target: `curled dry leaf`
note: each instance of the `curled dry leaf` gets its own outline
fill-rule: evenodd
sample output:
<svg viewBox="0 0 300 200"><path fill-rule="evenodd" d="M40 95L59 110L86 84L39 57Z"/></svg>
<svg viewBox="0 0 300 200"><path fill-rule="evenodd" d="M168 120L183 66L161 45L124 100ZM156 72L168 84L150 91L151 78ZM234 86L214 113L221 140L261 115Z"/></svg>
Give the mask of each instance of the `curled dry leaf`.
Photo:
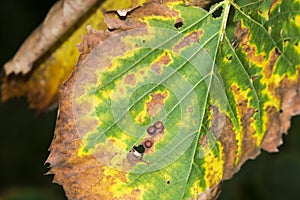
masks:
<svg viewBox="0 0 300 200"><path fill-rule="evenodd" d="M20 74L18 73L27 74L32 68L34 63L43 55L71 28L98 0L60 0L53 6L46 17L44 21L26 40L22 45L12 60L8 62L4 65L4 68L6 75L10 75L11 73Z"/></svg>
<svg viewBox="0 0 300 200"><path fill-rule="evenodd" d="M90 27L80 46L82 53L77 66L69 80L60 89L60 104L55 135L50 150L50 155L47 161L52 169L48 172L55 174L53 181L63 185L69 199L175 199L217 199L222 181L231 178L249 158L254 159L260 152L261 147L271 152L276 151L281 142L281 134L290 127L290 117L299 113L299 56L291 56L290 51L298 55L298 38L292 38L284 44L284 48L275 43L272 38L294 35L293 30L285 28L298 25L287 20L272 20L261 27L253 18L266 22L274 16L288 17L277 13L284 8L288 11L298 5L298 1L273 1L266 15L257 10L261 3L244 5L245 1L225 1L215 5L209 12L195 7L188 7L183 1L159 1L146 4L127 13L125 19L120 19L120 14L114 11L107 14L105 20L110 31L106 32L96 31ZM138 152L140 157L131 165L126 165L126 171L118 170L119 165L111 166L101 162L109 160L118 164L119 153L116 149L121 148L129 150L152 135L147 133L147 128L159 120L164 122L164 133L154 140L151 150ZM140 126L147 125L144 131L137 131L138 139L130 137L127 132L137 132L132 129L120 131L122 117L114 119L113 106L117 102L116 110L129 110L132 121L123 121L129 128L132 122ZM169 88L159 86L148 91L146 84L138 85L146 74L151 74L151 82L157 77L163 76L170 67L183 79L176 80L177 75L168 77L164 82L170 80ZM184 84L186 79L193 84L192 90L198 91L195 100L201 109L189 105L185 106L184 101L172 97L172 93L190 90L180 88ZM226 34L222 40L227 13L222 13L220 17L214 18L211 14L220 8L225 12L235 8L235 18L238 22L232 37ZM153 106L163 107L168 114L163 115L162 119L151 119L156 116L147 108L157 94L165 94L163 100ZM202 117L192 120L179 120L175 108L167 110L180 103L186 113L202 113ZM183 56L185 51L203 56L200 60L195 59L195 65L187 65L188 71L180 61L179 55ZM142 173L138 169L147 169L167 161L173 155L181 155L170 164L155 170ZM175 132L178 127L193 127L194 123L198 125L195 135L184 131ZM189 73L201 63L199 70L203 70L211 82L207 85L201 78L202 74L195 70ZM130 93L130 107L122 97L128 95L125 91L131 87L135 88L136 93ZM116 56L120 52L126 53L126 44L138 48L128 54ZM193 136L189 147L183 152L179 152L184 146L184 141L189 141L188 136ZM103 62L109 62L108 72L101 72ZM177 134L181 145L173 144L172 136ZM140 47L145 43L153 48L149 52ZM98 45L104 45L108 49L102 52ZM135 28L140 28L132 32L124 32ZM172 83L176 83L176 89L172 90ZM113 96L114 91L120 91L117 96ZM214 63L210 59L207 53L213 57ZM102 141L102 135L109 136ZM98 55L89 59L89 55ZM160 150L164 150L164 154L159 154ZM176 34L168 35L173 30ZM175 25L181 21L180 27ZM118 39L117 34L123 35ZM203 46L197 47L198 42ZM109 130L104 133L100 130ZM124 158L122 164L126 163Z"/></svg>

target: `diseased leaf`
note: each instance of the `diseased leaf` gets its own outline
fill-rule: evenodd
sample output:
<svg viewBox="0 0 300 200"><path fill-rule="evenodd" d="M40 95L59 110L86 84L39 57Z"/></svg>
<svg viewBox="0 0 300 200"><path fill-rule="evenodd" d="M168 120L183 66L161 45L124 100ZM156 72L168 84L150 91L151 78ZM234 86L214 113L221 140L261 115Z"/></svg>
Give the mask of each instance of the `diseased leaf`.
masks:
<svg viewBox="0 0 300 200"><path fill-rule="evenodd" d="M87 25L91 25L99 30L105 30L106 26L103 20L103 10L109 10L123 8L133 7L145 2L145 0L131 1L115 1L111 0L103 1L99 1L91 0L87 1L77 0L63 0L56 3L49 12L45 20L31 35L24 43L11 61L5 64L4 69L6 76L2 78L1 93L1 97L2 103L14 97L27 96L29 103L29 107L36 110L41 111L51 108L52 105L57 105L57 87L64 82L69 76L77 62L79 54L76 46L81 40L81 36L85 34Z"/></svg>
<svg viewBox="0 0 300 200"><path fill-rule="evenodd" d="M81 45L82 55L79 60L80 64L60 90L61 101L55 136L50 148L51 152L47 161L51 166L50 173L55 174L54 181L63 185L69 199L215 199L219 195L221 182L232 177L247 159L256 157L262 148L275 152L281 140L281 133L289 128L289 117L299 113L299 32L300 2L296 0L292 1L259 1L251 2L243 0L232 1L226 0L212 6L208 12L198 7L188 6L183 1L152 2L135 9L123 20L115 13L107 13L105 20L109 29L115 31L107 32L107 39L103 38L99 32L90 28ZM229 14L230 10L234 11L234 22L230 21ZM228 26L232 24L236 27L233 32ZM87 44L93 44L93 50L89 49Z"/></svg>

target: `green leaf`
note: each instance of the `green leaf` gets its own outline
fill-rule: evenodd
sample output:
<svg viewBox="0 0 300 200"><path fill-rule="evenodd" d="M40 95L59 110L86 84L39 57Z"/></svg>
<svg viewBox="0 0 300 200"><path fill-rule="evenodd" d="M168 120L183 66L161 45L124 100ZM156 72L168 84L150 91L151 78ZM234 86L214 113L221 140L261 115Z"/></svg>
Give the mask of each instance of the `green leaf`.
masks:
<svg viewBox="0 0 300 200"><path fill-rule="evenodd" d="M299 1L261 1L249 2L244 0L234 1L225 0L211 7L209 11L196 7L186 6L181 2L151 3L132 12L125 21L114 18L107 24L112 30L115 25L121 28L126 25L127 29L101 43L87 57L70 80L71 87L67 85L64 93L72 92L72 113L78 134L82 145L73 159L95 159L102 164L97 165L98 172L92 172L100 176L90 179L94 193L80 196L89 199L103 195L101 199L211 199L217 196L220 182L231 177L247 159L255 157L259 152L272 118L280 109L280 95L277 91L282 81L286 79L292 82L297 80L299 69ZM78 176L80 182L83 176L70 169L71 174ZM79 165L89 169L91 163ZM150 148L143 147L149 141ZM159 121L163 123L163 128L158 126ZM58 121L58 127L62 126L62 121ZM129 25L136 29L127 30ZM72 187L67 187L67 191L72 191ZM149 127L155 130L153 135ZM277 147L278 142L271 145ZM214 18L220 11L221 15Z"/></svg>

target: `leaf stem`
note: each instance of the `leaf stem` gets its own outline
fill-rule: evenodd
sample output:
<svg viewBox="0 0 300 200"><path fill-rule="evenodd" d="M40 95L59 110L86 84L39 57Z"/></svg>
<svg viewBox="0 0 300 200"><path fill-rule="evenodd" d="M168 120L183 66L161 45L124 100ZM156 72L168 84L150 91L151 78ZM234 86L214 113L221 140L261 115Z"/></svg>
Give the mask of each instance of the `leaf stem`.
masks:
<svg viewBox="0 0 300 200"><path fill-rule="evenodd" d="M228 19L230 8L230 4L231 0L225 0L224 3L225 4L224 7L224 16L222 21L221 30L221 35L220 40L222 43L224 36L224 35L226 32L226 27Z"/></svg>

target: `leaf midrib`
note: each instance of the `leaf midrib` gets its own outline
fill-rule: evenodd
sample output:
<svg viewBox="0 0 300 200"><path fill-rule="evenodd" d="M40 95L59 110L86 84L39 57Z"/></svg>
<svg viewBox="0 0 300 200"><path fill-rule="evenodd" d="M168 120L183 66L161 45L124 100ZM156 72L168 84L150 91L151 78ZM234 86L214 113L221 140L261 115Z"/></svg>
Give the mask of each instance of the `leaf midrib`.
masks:
<svg viewBox="0 0 300 200"><path fill-rule="evenodd" d="M223 2L225 7L224 10L225 13L222 14L223 18L219 32L219 37L216 45L216 49L213 60L210 75L211 73L210 80L205 100L206 103L204 105L205 107L207 103L211 84L212 76L214 73L214 71L215 63L218 51L219 48L218 48L221 41L222 40L225 33L228 16L230 5L230 1L228 0L226 0ZM186 192L186 188L188 183L191 176L192 167L194 162L195 162L195 158L197 150L198 142L196 142L195 146L194 144L193 155L190 157L192 158L189 170L188 171L188 175L186 180L181 198L182 199L183 199ZM197 136L197 140L199 139L201 130L202 128L202 123L201 121L198 131ZM201 118L203 121L204 116L206 112L204 111Z"/></svg>

